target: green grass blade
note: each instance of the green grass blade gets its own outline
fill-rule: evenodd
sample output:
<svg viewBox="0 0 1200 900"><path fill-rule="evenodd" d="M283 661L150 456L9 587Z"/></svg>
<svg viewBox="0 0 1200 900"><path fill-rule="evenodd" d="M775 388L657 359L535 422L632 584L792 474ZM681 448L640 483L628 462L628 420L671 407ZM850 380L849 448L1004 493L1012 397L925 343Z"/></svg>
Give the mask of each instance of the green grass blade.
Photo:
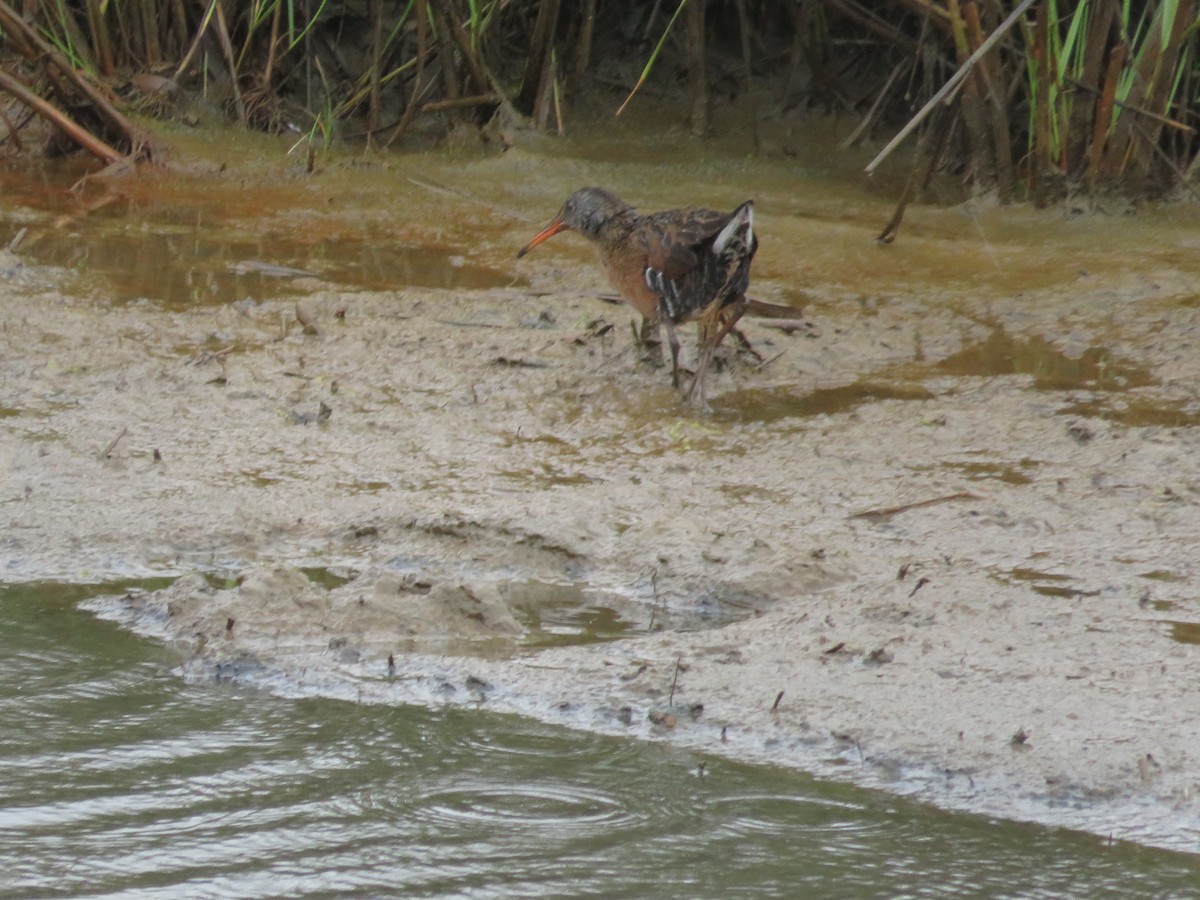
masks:
<svg viewBox="0 0 1200 900"><path fill-rule="evenodd" d="M646 80L656 61L674 24L689 0L680 0L679 5L663 32L651 56L632 90L615 114L617 117L621 114Z"/></svg>

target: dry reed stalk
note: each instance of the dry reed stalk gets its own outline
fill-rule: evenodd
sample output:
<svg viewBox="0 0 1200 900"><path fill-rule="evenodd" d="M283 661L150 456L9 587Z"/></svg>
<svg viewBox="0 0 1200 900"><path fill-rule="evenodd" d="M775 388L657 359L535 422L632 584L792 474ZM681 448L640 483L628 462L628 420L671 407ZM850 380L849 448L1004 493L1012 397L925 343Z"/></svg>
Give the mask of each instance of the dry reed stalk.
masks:
<svg viewBox="0 0 1200 900"><path fill-rule="evenodd" d="M709 100L706 63L704 48L705 42L704 0L691 0L686 10L685 21L685 54L688 72L689 116L690 131L694 137L703 137L709 132Z"/></svg>
<svg viewBox="0 0 1200 900"><path fill-rule="evenodd" d="M1066 172L1074 179L1082 176L1087 167L1089 138L1093 133L1093 125L1097 111L1097 101L1102 92L1102 82L1105 76L1104 65L1104 54L1119 13L1118 0L1094 0L1085 40L1083 64L1079 72L1079 82L1088 88L1083 95L1075 95L1068 123L1068 134L1064 144Z"/></svg>
<svg viewBox="0 0 1200 900"><path fill-rule="evenodd" d="M175 54L181 48L189 44L187 25L188 18L184 6L184 0L169 0L171 12L167 14L168 26L173 33L174 49Z"/></svg>
<svg viewBox="0 0 1200 900"><path fill-rule="evenodd" d="M735 0L735 6L739 23L740 45L742 56L741 88L743 102L749 106L750 113L752 144L754 153L760 153L761 145L758 110L753 91L753 81L751 43L752 28L746 6L746 0Z"/></svg>
<svg viewBox="0 0 1200 900"><path fill-rule="evenodd" d="M44 61L47 65L46 72L64 101L69 98L68 83L84 96L94 111L107 125L126 138L131 146L151 156L152 148L144 131L121 113L106 95L85 75L79 71L29 23L16 13L8 3L0 0L0 27L23 55L34 61Z"/></svg>
<svg viewBox="0 0 1200 900"><path fill-rule="evenodd" d="M369 72L368 110L367 125L368 134L374 134L380 127L381 84L383 45L383 23L384 5L383 0L371 0L370 14L372 23L371 38L371 64Z"/></svg>
<svg viewBox="0 0 1200 900"><path fill-rule="evenodd" d="M385 142L385 146L389 147L407 131L424 91L424 76L426 60L428 52L428 26L429 20L426 0L415 0L414 11L417 34L417 45L416 68L412 83L412 89L402 117Z"/></svg>
<svg viewBox="0 0 1200 900"><path fill-rule="evenodd" d="M1153 113L1163 115L1168 112L1176 67L1187 32L1196 25L1195 0L1179 0L1169 31L1159 53L1152 59L1149 53L1144 54L1140 74L1148 85L1142 102L1138 103L1132 98L1126 98L1130 104L1144 107ZM1157 117L1149 119L1145 125L1138 123L1138 134L1143 138L1132 147L1128 173L1135 191L1140 189L1140 183L1148 174L1157 151L1163 127L1162 121ZM1164 2L1159 8L1153 26L1159 25L1155 30L1161 43L1164 30L1160 23L1170 5Z"/></svg>
<svg viewBox="0 0 1200 900"><path fill-rule="evenodd" d="M596 6L597 0L585 0L581 12L581 23L573 54L571 81L572 85L577 85L582 82L590 61L595 30Z"/></svg>
<svg viewBox="0 0 1200 900"><path fill-rule="evenodd" d="M1152 12L1143 42L1137 47L1129 47L1134 52L1131 59L1132 73L1128 92L1122 99L1127 105L1158 110L1154 102L1161 102L1159 90L1165 90L1164 83L1170 78L1177 49L1175 42L1180 32L1174 27L1164 41L1162 18L1173 4L1163 2ZM1110 133L1103 163L1105 177L1120 177L1131 165L1139 169L1152 152L1144 142L1135 141L1138 136L1133 127L1133 117L1118 112ZM1177 10L1180 14L1191 5L1190 0L1182 0ZM1181 16L1177 15L1174 24L1178 27Z"/></svg>
<svg viewBox="0 0 1200 900"><path fill-rule="evenodd" d="M112 164L124 158L124 154L88 131L52 104L37 95L19 80L0 68L0 89L8 93L57 127L79 146L106 164Z"/></svg>
<svg viewBox="0 0 1200 900"><path fill-rule="evenodd" d="M162 60L162 51L159 39L158 24L160 15L155 0L140 0L137 9L139 21L139 30L143 51L141 58L148 63L148 68L156 68Z"/></svg>
<svg viewBox="0 0 1200 900"><path fill-rule="evenodd" d="M523 113L537 115L540 101L547 95L551 48L559 17L560 0L544 0L539 5L538 12L530 42L523 75L515 103Z"/></svg>
<svg viewBox="0 0 1200 900"><path fill-rule="evenodd" d="M908 53L916 53L920 44L879 14L868 9L853 0L821 0L823 5L847 20L853 22L880 39L886 44L897 47ZM942 7L932 7L948 20L950 15Z"/></svg>
<svg viewBox="0 0 1200 900"><path fill-rule="evenodd" d="M981 86L979 75L983 57L979 57L965 79L959 97L960 110L967 136L972 168L976 182L988 184L997 170L984 113ZM964 66L967 60L972 57L972 50L968 43L966 25L958 0L947 0L952 35L956 52L958 66Z"/></svg>
<svg viewBox="0 0 1200 900"><path fill-rule="evenodd" d="M456 100L463 95L453 57L453 39L446 13L440 0L427 0L435 41L438 62L441 73L442 89L447 100ZM459 118L456 107L451 107L446 110L446 118L451 127L457 125Z"/></svg>
<svg viewBox="0 0 1200 900"><path fill-rule="evenodd" d="M1010 201L1015 196L1015 180L1010 139L1010 131L1006 99L998 86L999 77L993 54L980 55L977 68L980 94L986 99L986 109L990 116L991 157L994 161L997 192L1002 202ZM967 0L962 6L968 44L973 52L977 52L985 41L977 4L972 0Z"/></svg>
<svg viewBox="0 0 1200 900"><path fill-rule="evenodd" d="M238 68L223 8L220 2L215 2L215 14L216 32L219 44L226 59L229 70L231 87L240 125L245 126L248 121L247 110L238 83Z"/></svg>
<svg viewBox="0 0 1200 900"><path fill-rule="evenodd" d="M87 0L85 9L89 30L92 36L93 55L97 65L99 74L104 77L111 77L115 69L111 36L100 0Z"/></svg>
<svg viewBox="0 0 1200 900"><path fill-rule="evenodd" d="M940 103L947 102L970 72L973 65L1013 27L1036 0L1023 0L970 57L925 104L867 166L864 171L870 176L878 166Z"/></svg>
<svg viewBox="0 0 1200 900"><path fill-rule="evenodd" d="M1091 144L1088 155L1088 176L1090 189L1095 190L1100 182L1105 166L1106 152L1119 78L1128 54L1128 45L1122 40L1117 43L1111 51L1100 98L1097 104Z"/></svg>
<svg viewBox="0 0 1200 900"><path fill-rule="evenodd" d="M277 50L280 38L280 20L282 9L282 3L277 3L272 13L271 29L267 53L267 59L263 68L262 83L267 86L271 85L277 58Z"/></svg>
<svg viewBox="0 0 1200 900"><path fill-rule="evenodd" d="M1030 195L1036 206L1043 206L1047 199L1045 180L1051 170L1051 118L1050 101L1051 67L1049 57L1048 22L1048 4L1044 2L1038 6L1032 52L1037 74L1035 93L1033 100L1035 110L1034 129L1034 143L1030 176Z"/></svg>

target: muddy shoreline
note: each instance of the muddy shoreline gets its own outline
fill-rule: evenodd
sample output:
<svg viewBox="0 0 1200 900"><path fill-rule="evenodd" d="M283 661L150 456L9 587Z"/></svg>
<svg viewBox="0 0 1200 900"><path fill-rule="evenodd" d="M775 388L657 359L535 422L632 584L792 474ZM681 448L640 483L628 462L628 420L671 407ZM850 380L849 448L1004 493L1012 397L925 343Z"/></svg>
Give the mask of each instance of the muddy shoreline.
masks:
<svg viewBox="0 0 1200 900"><path fill-rule="evenodd" d="M850 292L820 261L791 261L784 247L816 244L830 224L772 210L767 197L760 293L779 301L800 281L813 299L800 312L813 326L790 333L753 320L745 331L771 364L733 356L711 379L709 416L682 407L663 371L633 358L626 310L596 298L605 287L580 246L517 263L504 248L521 242L511 221L482 241L482 254L528 284L473 290L354 290L308 278L273 297L179 308L72 295L56 272L10 254L0 264L5 321L0 389L2 568L6 582L216 574L97 609L178 646L192 677L233 676L286 693L317 692L365 701L478 704L574 726L787 766L992 815L1039 821L1192 852L1200 851L1197 557L1200 534L1199 269L1196 230L1176 229L1176 248L1093 263L1023 285L903 281ZM504 586L527 581L601 593L642 624L628 638L587 645L520 649ZM349 582L328 589L294 575L302 566L343 567ZM506 199L531 222L551 203L533 196ZM930 214L927 236L952 232L953 210ZM1045 214L1036 241L1061 228ZM660 630L670 611L689 628Z"/></svg>

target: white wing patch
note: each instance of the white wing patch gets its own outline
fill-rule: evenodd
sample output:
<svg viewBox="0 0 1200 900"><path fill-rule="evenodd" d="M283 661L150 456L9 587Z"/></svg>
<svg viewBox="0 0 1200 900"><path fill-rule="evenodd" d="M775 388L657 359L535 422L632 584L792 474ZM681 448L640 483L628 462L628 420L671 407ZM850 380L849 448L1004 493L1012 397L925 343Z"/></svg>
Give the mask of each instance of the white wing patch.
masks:
<svg viewBox="0 0 1200 900"><path fill-rule="evenodd" d="M713 246L714 253L718 255L724 252L730 241L741 228L745 227L745 244L749 247L753 242L753 201L746 201L735 211L730 220L714 239Z"/></svg>

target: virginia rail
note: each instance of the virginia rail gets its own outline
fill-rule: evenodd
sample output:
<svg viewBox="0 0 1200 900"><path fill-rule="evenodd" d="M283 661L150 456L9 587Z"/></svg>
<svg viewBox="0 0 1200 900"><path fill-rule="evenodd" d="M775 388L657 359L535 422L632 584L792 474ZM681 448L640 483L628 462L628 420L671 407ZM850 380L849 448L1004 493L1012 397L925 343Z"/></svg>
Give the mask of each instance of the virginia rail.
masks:
<svg viewBox="0 0 1200 900"><path fill-rule="evenodd" d="M672 384L679 388L679 342L674 326L689 320L700 319L701 351L687 398L704 406L704 377L717 346L732 329L745 310L750 267L759 242L753 232L753 203L749 199L729 214L698 207L679 208L642 216L613 193L598 187L587 187L570 194L556 218L517 253L519 258L550 237L564 230L576 229L598 246L601 262L611 285L648 321L665 323L672 355Z"/></svg>

